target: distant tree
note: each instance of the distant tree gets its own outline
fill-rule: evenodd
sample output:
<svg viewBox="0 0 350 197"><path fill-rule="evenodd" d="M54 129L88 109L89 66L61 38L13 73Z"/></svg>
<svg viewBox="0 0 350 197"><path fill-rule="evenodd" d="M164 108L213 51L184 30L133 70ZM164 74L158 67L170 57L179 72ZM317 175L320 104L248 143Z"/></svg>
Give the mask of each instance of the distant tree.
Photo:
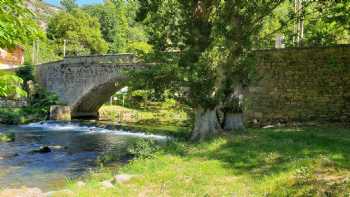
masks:
<svg viewBox="0 0 350 197"><path fill-rule="evenodd" d="M103 38L100 29L100 25L97 19L90 16L80 9L74 9L70 12L61 12L57 14L51 18L48 24L47 35L49 39L54 40L60 45L63 46L64 39L67 41L67 45L66 54L70 55L103 54L108 51L108 46L106 42Z"/></svg>
<svg viewBox="0 0 350 197"><path fill-rule="evenodd" d="M299 1L284 1L279 7L274 10L272 14L266 17L263 29L260 33L254 45L257 48L270 48L274 46L274 41L278 35L284 37L286 46L322 46L338 44L346 44L350 43L350 1L339 1L335 2L329 1L303 1L299 0ZM302 37L298 44L297 36L302 32ZM295 5L300 2L300 9ZM297 27L302 25L302 30Z"/></svg>
<svg viewBox="0 0 350 197"><path fill-rule="evenodd" d="M75 0L60 0L60 3L67 12L69 12L75 9L76 8L78 8L78 5L77 5Z"/></svg>
<svg viewBox="0 0 350 197"><path fill-rule="evenodd" d="M1 0L0 3L0 48L7 48L12 47L17 44L23 44L29 40L32 40L42 36L42 32L39 30L38 26L33 19L34 15L25 6L23 0Z"/></svg>
<svg viewBox="0 0 350 197"><path fill-rule="evenodd" d="M98 18L100 24L101 32L103 36L103 37L108 43L112 43L114 38L115 30L117 26L118 23L117 10L115 6L112 2L106 1L104 4L90 5L83 8L89 15Z"/></svg>
<svg viewBox="0 0 350 197"><path fill-rule="evenodd" d="M144 30L142 25L135 21L136 16L136 12L138 5L137 1L131 1L115 0L113 1L106 1L102 4L86 6L82 8L91 16L98 18L101 25L100 27L103 37L109 44L109 52L111 53L130 52L145 53L149 52L151 47L147 43L147 37Z"/></svg>

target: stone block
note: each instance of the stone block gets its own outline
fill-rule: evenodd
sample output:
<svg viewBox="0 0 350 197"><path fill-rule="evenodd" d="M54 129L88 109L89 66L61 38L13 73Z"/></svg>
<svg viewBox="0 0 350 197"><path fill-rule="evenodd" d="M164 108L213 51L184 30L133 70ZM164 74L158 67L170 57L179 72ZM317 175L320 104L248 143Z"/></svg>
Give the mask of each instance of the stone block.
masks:
<svg viewBox="0 0 350 197"><path fill-rule="evenodd" d="M71 111L70 106L54 105L50 107L50 120L66 121L70 121L71 119Z"/></svg>

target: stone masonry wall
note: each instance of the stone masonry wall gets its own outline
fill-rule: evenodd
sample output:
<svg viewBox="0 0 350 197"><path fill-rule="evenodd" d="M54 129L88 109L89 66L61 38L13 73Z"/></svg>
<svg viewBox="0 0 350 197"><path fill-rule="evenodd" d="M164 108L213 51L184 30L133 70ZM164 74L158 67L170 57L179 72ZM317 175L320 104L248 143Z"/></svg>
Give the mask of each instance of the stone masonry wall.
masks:
<svg viewBox="0 0 350 197"><path fill-rule="evenodd" d="M350 122L350 45L339 46L323 48L303 48L281 49L256 51L257 63L257 81L249 89L246 97L245 108L246 121L261 124L267 124L281 122L334 121L343 121Z"/></svg>
<svg viewBox="0 0 350 197"><path fill-rule="evenodd" d="M0 98L0 108L15 108L26 107L28 104L26 100L7 100Z"/></svg>

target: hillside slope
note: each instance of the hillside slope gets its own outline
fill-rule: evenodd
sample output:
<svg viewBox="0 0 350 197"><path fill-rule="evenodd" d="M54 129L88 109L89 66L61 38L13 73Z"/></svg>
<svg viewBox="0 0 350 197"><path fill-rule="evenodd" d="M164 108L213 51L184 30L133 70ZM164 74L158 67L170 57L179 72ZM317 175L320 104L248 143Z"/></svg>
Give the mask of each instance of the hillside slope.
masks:
<svg viewBox="0 0 350 197"><path fill-rule="evenodd" d="M26 4L27 8L31 10L36 16L37 21L38 19L38 23L44 30L45 28L46 30L49 17L53 15L61 10L61 8L49 4L40 0L26 0Z"/></svg>

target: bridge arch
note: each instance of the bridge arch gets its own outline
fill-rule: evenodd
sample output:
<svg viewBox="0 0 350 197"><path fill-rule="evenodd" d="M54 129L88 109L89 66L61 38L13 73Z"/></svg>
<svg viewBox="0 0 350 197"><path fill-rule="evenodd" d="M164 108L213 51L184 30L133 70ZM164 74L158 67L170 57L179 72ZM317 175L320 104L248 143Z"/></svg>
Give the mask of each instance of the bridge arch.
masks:
<svg viewBox="0 0 350 197"><path fill-rule="evenodd" d="M38 65L36 72L37 81L50 92L55 93L59 98L60 102L71 107L72 117L75 118L98 118L98 109L117 91L122 88L121 83L127 79L126 71L133 69L141 69L148 66L134 56L133 54L118 54L116 55L92 56L66 57L61 61L47 63Z"/></svg>

